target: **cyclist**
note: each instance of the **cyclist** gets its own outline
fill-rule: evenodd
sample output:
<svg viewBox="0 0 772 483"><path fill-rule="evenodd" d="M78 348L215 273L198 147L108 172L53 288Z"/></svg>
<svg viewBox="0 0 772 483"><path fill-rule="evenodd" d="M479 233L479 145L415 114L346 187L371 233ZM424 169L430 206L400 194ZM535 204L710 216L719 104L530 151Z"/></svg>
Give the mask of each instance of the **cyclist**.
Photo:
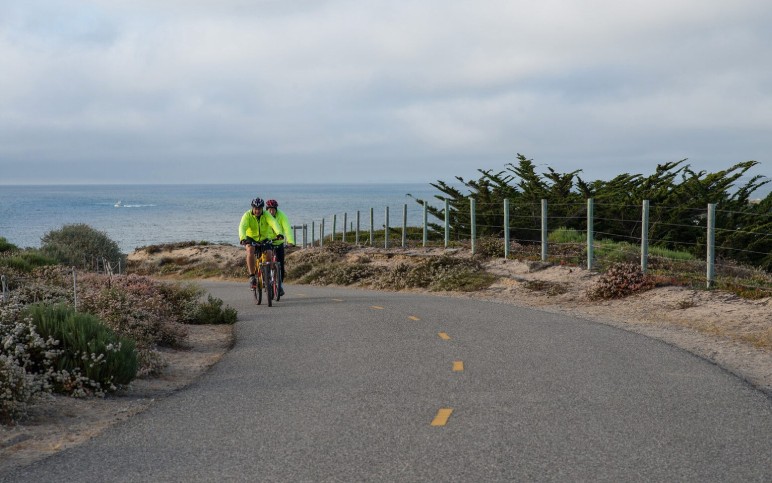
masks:
<svg viewBox="0 0 772 483"><path fill-rule="evenodd" d="M278 202L273 199L269 199L266 203L266 209L276 220L281 230L280 233L284 236L284 240L274 241L274 248L276 251L277 260L280 264L281 268L281 277L282 283L286 276L285 263L285 254L284 241L291 246L295 244L294 235L289 221L285 213L278 209ZM284 295L283 287L280 287L279 292L280 297Z"/></svg>
<svg viewBox="0 0 772 483"><path fill-rule="evenodd" d="M272 240L278 236L280 236L281 230L275 218L269 213L265 213L264 209L265 203L260 197L251 200L251 209L244 213L241 219L239 227L239 234L240 244L245 246L246 250L246 260L249 276L250 288L256 287L256 276L255 278L256 260L255 247L251 245L251 242L263 242L267 240ZM273 256L271 250L267 250L269 259Z"/></svg>

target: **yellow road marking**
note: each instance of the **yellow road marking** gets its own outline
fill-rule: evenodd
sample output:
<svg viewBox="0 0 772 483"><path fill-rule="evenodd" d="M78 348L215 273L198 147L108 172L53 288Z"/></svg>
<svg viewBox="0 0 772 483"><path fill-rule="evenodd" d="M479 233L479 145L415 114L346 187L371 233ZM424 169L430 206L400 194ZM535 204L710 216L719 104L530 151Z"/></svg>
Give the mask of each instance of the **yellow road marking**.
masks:
<svg viewBox="0 0 772 483"><path fill-rule="evenodd" d="M331 300L338 302L342 302L345 300L341 299L334 298Z"/></svg>
<svg viewBox="0 0 772 483"><path fill-rule="evenodd" d="M420 317L413 316L412 315L408 317L411 320L417 321L422 319L418 318Z"/></svg>
<svg viewBox="0 0 772 483"><path fill-rule="evenodd" d="M452 408L442 408L438 410L438 411L434 419L431 423L431 426L445 426L453 410Z"/></svg>
<svg viewBox="0 0 772 483"><path fill-rule="evenodd" d="M374 305L370 307L373 309L382 310L385 308L381 306L376 306Z"/></svg>
<svg viewBox="0 0 772 483"><path fill-rule="evenodd" d="M453 371L456 372L460 372L464 370L464 366L463 361L454 361L453 364Z"/></svg>
<svg viewBox="0 0 772 483"><path fill-rule="evenodd" d="M450 336L446 333L445 332L441 332L437 334L441 339L446 340L450 340Z"/></svg>

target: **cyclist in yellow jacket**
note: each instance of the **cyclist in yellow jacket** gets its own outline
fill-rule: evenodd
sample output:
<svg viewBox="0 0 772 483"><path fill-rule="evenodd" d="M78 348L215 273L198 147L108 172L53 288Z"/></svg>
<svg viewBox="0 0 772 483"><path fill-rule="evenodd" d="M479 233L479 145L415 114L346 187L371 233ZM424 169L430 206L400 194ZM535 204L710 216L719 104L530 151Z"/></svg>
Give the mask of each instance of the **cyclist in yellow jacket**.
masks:
<svg viewBox="0 0 772 483"><path fill-rule="evenodd" d="M294 236L291 225L285 213L278 209L278 202L273 199L269 199L266 203L266 209L276 220L280 228L280 234L284 235L284 240L274 241L274 249L276 250L277 260L280 264L281 268L281 275L282 283L286 276L285 263L285 253L284 244L285 242L292 247L295 243ZM280 287L280 296L284 295L283 287Z"/></svg>
<svg viewBox="0 0 772 483"><path fill-rule="evenodd" d="M250 287L256 287L255 271L256 267L255 256L255 248L250 242L263 242L267 240L273 240L281 235L281 229L275 218L271 214L264 211L265 202L260 198L256 198L251 201L251 209L244 213L241 219L239 227L239 236L240 244L245 246L246 250L246 260L249 276ZM273 256L272 250L266 250L268 258Z"/></svg>

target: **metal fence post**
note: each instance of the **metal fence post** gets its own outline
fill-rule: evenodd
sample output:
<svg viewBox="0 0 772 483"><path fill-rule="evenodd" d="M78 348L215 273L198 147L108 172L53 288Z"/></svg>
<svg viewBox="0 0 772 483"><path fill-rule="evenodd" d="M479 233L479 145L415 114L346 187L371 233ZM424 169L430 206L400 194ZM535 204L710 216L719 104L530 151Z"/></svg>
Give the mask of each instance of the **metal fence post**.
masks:
<svg viewBox="0 0 772 483"><path fill-rule="evenodd" d="M507 259L510 253L510 222L509 218L510 216L510 212L509 199L505 197L504 202L504 258Z"/></svg>
<svg viewBox="0 0 772 483"><path fill-rule="evenodd" d="M314 247L315 245L315 221L312 220L311 227L311 247Z"/></svg>
<svg viewBox="0 0 772 483"><path fill-rule="evenodd" d="M541 199L541 261L545 262L547 259L548 228L548 220L547 216L548 210L548 203L547 199Z"/></svg>
<svg viewBox="0 0 772 483"><path fill-rule="evenodd" d="M336 232L337 218L337 214L333 214L331 241L333 241L335 240Z"/></svg>
<svg viewBox="0 0 772 483"><path fill-rule="evenodd" d="M357 210L356 215L356 222L355 241L355 245L359 247L360 225L360 212L361 211Z"/></svg>
<svg viewBox="0 0 772 483"><path fill-rule="evenodd" d="M343 219L343 224L342 241L344 242L346 241L347 227L347 213L344 212Z"/></svg>
<svg viewBox="0 0 772 483"><path fill-rule="evenodd" d="M648 257L649 231L649 200L643 200L642 207L642 221L641 244L641 271L645 274L647 273Z"/></svg>
<svg viewBox="0 0 772 483"><path fill-rule="evenodd" d="M715 274L715 226L716 204L712 203L708 204L707 223L707 288L712 288L714 284Z"/></svg>
<svg viewBox="0 0 772 483"><path fill-rule="evenodd" d="M476 252L476 201L474 198L470 198L470 209L471 239L471 252L473 256Z"/></svg>
<svg viewBox="0 0 772 483"><path fill-rule="evenodd" d="M324 231L325 226L325 222L324 218L322 218L320 226L320 245L319 243L320 248L323 247Z"/></svg>
<svg viewBox="0 0 772 483"><path fill-rule="evenodd" d="M449 223L450 218L449 211L449 201L446 197L445 202L445 215L444 238L444 245L447 249L449 245Z"/></svg>
<svg viewBox="0 0 772 483"><path fill-rule="evenodd" d="M587 199L587 269L592 270L593 266L594 250L593 243L594 235L593 230L594 224L593 220L594 214L594 203L592 198Z"/></svg>
<svg viewBox="0 0 772 483"><path fill-rule="evenodd" d="M371 206L370 211L370 236L369 243L371 247L374 246L374 210Z"/></svg>
<svg viewBox="0 0 772 483"><path fill-rule="evenodd" d="M308 229L308 225L304 223L302 226L303 227L302 231L303 235L303 238L302 247L305 248L307 247Z"/></svg>
<svg viewBox="0 0 772 483"><path fill-rule="evenodd" d="M407 245L407 204L403 205L402 228L402 246L404 249Z"/></svg>
<svg viewBox="0 0 772 483"><path fill-rule="evenodd" d="M428 222L427 224L428 210L427 203L425 200L423 203L423 215L422 219L423 225L423 235L422 237L423 247L427 247L428 237Z"/></svg>
<svg viewBox="0 0 772 483"><path fill-rule="evenodd" d="M384 235L384 246L385 248L389 248L389 208L387 205L385 208L385 221L384 228L385 226Z"/></svg>

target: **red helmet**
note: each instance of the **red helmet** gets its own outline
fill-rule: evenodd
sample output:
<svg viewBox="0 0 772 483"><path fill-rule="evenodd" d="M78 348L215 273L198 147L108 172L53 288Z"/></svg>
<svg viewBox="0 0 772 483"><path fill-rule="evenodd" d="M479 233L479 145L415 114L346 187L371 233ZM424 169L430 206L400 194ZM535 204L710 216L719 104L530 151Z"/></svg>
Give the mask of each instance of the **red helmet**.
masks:
<svg viewBox="0 0 772 483"><path fill-rule="evenodd" d="M277 209L278 207L278 203L277 201L273 199L270 199L266 201L266 208L273 208Z"/></svg>

